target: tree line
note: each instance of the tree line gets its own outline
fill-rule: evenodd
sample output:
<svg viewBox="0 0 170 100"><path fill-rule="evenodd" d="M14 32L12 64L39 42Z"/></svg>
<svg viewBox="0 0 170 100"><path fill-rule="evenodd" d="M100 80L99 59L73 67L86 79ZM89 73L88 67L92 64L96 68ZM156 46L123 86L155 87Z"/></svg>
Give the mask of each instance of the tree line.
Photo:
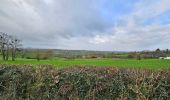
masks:
<svg viewBox="0 0 170 100"><path fill-rule="evenodd" d="M2 59L5 61L9 60L10 54L13 62L14 61L15 61L17 51L19 50L22 45L21 44L21 40L20 40L16 37L3 32L0 32L0 52L2 56Z"/></svg>

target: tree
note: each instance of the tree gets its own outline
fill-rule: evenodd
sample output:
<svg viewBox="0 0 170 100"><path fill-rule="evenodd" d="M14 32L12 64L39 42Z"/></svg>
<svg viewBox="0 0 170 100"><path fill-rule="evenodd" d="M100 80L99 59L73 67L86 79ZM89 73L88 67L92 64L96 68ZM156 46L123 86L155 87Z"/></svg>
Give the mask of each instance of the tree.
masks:
<svg viewBox="0 0 170 100"><path fill-rule="evenodd" d="M21 45L20 42L22 41L13 36L9 35L6 33L0 32L0 50L2 55L2 59L4 60L8 60L10 51L11 51L12 57L12 59L14 62L16 55L17 48L18 50Z"/></svg>
<svg viewBox="0 0 170 100"><path fill-rule="evenodd" d="M137 60L141 60L141 55L139 54L137 54L136 58Z"/></svg>
<svg viewBox="0 0 170 100"><path fill-rule="evenodd" d="M48 50L44 52L44 57L42 58L47 59L48 59L52 58L54 54L53 50Z"/></svg>
<svg viewBox="0 0 170 100"><path fill-rule="evenodd" d="M18 51L20 46L21 48L21 40L20 40L15 37L11 36L10 39L11 37L10 41L11 39L10 43L11 47L12 61L15 61L17 49Z"/></svg>
<svg viewBox="0 0 170 100"><path fill-rule="evenodd" d="M25 58L26 52L27 52L23 47L21 54L21 58Z"/></svg>
<svg viewBox="0 0 170 100"><path fill-rule="evenodd" d="M4 60L8 60L9 54L9 38L8 34L1 32L0 33L0 47L3 61Z"/></svg>
<svg viewBox="0 0 170 100"><path fill-rule="evenodd" d="M166 49L166 54L170 53L169 52L169 49Z"/></svg>
<svg viewBox="0 0 170 100"><path fill-rule="evenodd" d="M40 52L38 48L36 51L36 57L37 61L40 61Z"/></svg>
<svg viewBox="0 0 170 100"><path fill-rule="evenodd" d="M155 52L158 53L162 52L161 51L158 47Z"/></svg>

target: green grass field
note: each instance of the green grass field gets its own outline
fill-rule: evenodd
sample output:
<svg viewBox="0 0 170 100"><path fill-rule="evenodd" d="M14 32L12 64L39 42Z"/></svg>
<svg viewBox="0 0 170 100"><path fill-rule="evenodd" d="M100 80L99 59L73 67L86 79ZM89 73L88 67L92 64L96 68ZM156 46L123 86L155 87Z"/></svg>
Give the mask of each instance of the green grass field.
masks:
<svg viewBox="0 0 170 100"><path fill-rule="evenodd" d="M162 60L156 59L140 60L133 60L123 59L119 60L111 59L73 59L75 60L61 59L45 60L40 60L40 61L28 59L18 59L15 61L4 61L0 60L0 64L17 64L22 65L26 64L39 65L45 65L45 64L57 66L55 67L59 68L63 68L75 66L90 66L105 67L109 67L132 68L153 69L169 69L170 67L170 60Z"/></svg>

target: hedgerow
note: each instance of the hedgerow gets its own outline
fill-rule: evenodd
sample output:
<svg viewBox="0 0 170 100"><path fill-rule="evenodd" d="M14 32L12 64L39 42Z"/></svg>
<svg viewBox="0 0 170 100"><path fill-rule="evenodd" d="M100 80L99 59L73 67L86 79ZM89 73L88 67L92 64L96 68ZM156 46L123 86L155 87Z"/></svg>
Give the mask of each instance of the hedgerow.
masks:
<svg viewBox="0 0 170 100"><path fill-rule="evenodd" d="M12 65L0 65L0 99L4 100L8 99L17 100L29 99L30 100L137 100L135 99L142 100L152 100L150 99L169 100L170 98L170 70L161 70L157 71L140 69L141 70L133 69L119 69L115 68L93 67L72 67L59 70L52 66L48 65L43 65L34 67L30 65L24 65L20 66Z"/></svg>

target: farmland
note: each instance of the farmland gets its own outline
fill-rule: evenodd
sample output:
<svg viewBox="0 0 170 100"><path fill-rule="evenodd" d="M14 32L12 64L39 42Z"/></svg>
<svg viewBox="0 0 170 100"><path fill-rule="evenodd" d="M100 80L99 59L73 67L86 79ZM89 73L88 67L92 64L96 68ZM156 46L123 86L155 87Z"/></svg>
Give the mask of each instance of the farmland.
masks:
<svg viewBox="0 0 170 100"><path fill-rule="evenodd" d="M48 60L42 60L38 61L33 59L23 59L19 58L15 61L4 61L0 60L0 63L3 64L20 65L24 65L28 64L35 65L52 65L56 67L57 68L64 68L76 66L89 66L106 67L112 67L125 68L129 68L146 69L169 69L170 67L170 60L151 59L136 60L134 59L113 59L109 58L103 59L105 58L99 59L64 59L60 58Z"/></svg>
<svg viewBox="0 0 170 100"><path fill-rule="evenodd" d="M170 0L1 0L0 7L0 92L0 100L170 100L170 15Z"/></svg>
<svg viewBox="0 0 170 100"><path fill-rule="evenodd" d="M23 52L18 52L14 59L12 61L12 56L9 56L7 60L0 56L0 99L4 100L13 98L17 100L19 99L23 100L24 99L59 100L125 100L134 99L143 100L158 99L169 100L170 96L169 94L170 60L166 59L159 59L158 55L162 56L163 50L161 53L160 51L155 53L155 51L147 53L140 52L108 52L86 51L78 51L58 50L58 52L51 50L26 50ZM166 53L168 57L170 52ZM154 55L154 57L151 56Z"/></svg>

